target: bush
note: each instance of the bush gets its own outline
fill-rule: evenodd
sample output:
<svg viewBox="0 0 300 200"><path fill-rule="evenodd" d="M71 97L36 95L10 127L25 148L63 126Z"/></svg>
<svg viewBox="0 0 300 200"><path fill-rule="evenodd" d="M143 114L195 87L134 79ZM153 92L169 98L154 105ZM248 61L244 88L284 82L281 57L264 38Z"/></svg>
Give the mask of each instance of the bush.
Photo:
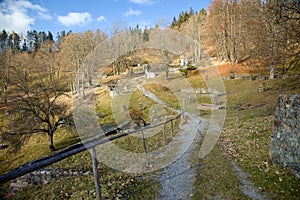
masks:
<svg viewBox="0 0 300 200"><path fill-rule="evenodd" d="M186 76L187 77L191 75L193 73L191 71L195 70L198 68L194 66L189 66L183 69L178 70L184 75L182 76Z"/></svg>

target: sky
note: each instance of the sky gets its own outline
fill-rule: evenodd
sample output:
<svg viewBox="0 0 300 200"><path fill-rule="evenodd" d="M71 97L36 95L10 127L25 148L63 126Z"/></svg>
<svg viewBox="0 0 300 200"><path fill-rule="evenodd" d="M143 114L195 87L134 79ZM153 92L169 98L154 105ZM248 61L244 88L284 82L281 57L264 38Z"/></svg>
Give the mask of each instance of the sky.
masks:
<svg viewBox="0 0 300 200"><path fill-rule="evenodd" d="M191 6L195 12L201 10L202 8L206 9L212 0L0 0L0 30L4 29L10 32L14 32L26 34L27 30L50 31L55 35L63 30L67 31L71 30L74 32L83 32L87 30L100 30L108 33L117 27L121 28L136 27L137 23L141 28L148 27L154 27L156 23L162 26L169 25L175 15L176 19L181 11L189 11Z"/></svg>

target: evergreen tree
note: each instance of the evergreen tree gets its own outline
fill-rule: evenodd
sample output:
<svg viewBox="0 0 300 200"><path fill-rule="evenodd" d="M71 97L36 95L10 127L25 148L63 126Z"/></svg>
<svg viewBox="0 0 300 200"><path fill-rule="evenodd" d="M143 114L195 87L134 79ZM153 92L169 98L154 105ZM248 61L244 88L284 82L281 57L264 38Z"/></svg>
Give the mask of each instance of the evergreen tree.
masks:
<svg viewBox="0 0 300 200"><path fill-rule="evenodd" d="M176 26L180 27L184 20L183 19L183 12L179 14L178 19L176 25Z"/></svg>
<svg viewBox="0 0 300 200"><path fill-rule="evenodd" d="M34 35L33 31L27 31L27 37L26 35L27 39L27 42L26 40L27 45L26 43L27 49L27 51L33 51L34 49L34 45L33 47L34 41Z"/></svg>
<svg viewBox="0 0 300 200"><path fill-rule="evenodd" d="M185 11L183 15L183 22L185 22L189 19L189 15L187 11Z"/></svg>
<svg viewBox="0 0 300 200"><path fill-rule="evenodd" d="M147 28L146 26L143 32L143 41L149 41L149 38L150 32Z"/></svg>
<svg viewBox="0 0 300 200"><path fill-rule="evenodd" d="M176 22L176 17L174 16L171 24L171 28L174 28L176 26L177 20Z"/></svg>
<svg viewBox="0 0 300 200"><path fill-rule="evenodd" d="M20 40L21 40L19 35L17 33L13 33L13 47L14 51L19 51L20 49Z"/></svg>
<svg viewBox="0 0 300 200"><path fill-rule="evenodd" d="M49 41L53 41L53 36L51 32L49 31L48 30L47 40Z"/></svg>
<svg viewBox="0 0 300 200"><path fill-rule="evenodd" d="M63 30L61 33L61 38L64 39L62 38L66 37L66 32Z"/></svg>
<svg viewBox="0 0 300 200"><path fill-rule="evenodd" d="M189 16L193 16L194 15L194 11L192 7L190 7Z"/></svg>
<svg viewBox="0 0 300 200"><path fill-rule="evenodd" d="M7 44L8 48L13 49L13 34L9 34L8 40Z"/></svg>
<svg viewBox="0 0 300 200"><path fill-rule="evenodd" d="M40 44L39 35L35 29L33 32L34 38L34 42L33 47L34 45L34 51L36 51L40 48Z"/></svg>
<svg viewBox="0 0 300 200"><path fill-rule="evenodd" d="M70 34L72 34L72 31L70 29L67 34L68 37Z"/></svg>
<svg viewBox="0 0 300 200"><path fill-rule="evenodd" d="M22 51L25 52L29 49L27 47L27 43L26 39L24 39L22 47Z"/></svg>
<svg viewBox="0 0 300 200"><path fill-rule="evenodd" d="M47 34L43 31L39 33L39 36L40 44L44 43L47 39Z"/></svg>
<svg viewBox="0 0 300 200"><path fill-rule="evenodd" d="M4 28L2 32L0 35L0 46L1 50L3 50L7 49L7 43L8 35L6 31L5 30Z"/></svg>

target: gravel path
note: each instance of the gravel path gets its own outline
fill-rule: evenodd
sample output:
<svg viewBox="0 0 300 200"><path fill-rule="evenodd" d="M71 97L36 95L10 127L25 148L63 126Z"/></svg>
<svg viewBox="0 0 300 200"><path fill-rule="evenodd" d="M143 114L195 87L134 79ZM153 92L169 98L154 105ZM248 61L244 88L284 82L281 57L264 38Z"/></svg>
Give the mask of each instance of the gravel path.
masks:
<svg viewBox="0 0 300 200"><path fill-rule="evenodd" d="M190 158L191 154L195 148L195 144L199 142L200 134L204 127L204 123L201 123L202 120L198 117L187 113L185 116L184 121L180 127L179 132L173 139L172 144L174 148L174 156L179 158L166 167L156 173L157 179L161 186L158 199L166 200L189 199L189 197L193 195L193 183L195 179L195 168L191 165ZM144 93L144 95L150 98L159 104L165 107L167 106L165 102L162 101L157 97L153 94L147 91L135 81L132 81L140 91ZM170 108L168 108L179 113L181 112Z"/></svg>
<svg viewBox="0 0 300 200"><path fill-rule="evenodd" d="M166 200L169 199L189 199L189 197L193 195L193 183L195 179L195 168L191 165L190 158L191 154L195 149L195 145L198 141L199 143L200 133L199 129L202 129L199 125L199 119L190 115L186 115L186 123L181 126L178 136L174 138L179 146L181 145L182 141L190 139L185 137L188 137L190 132L193 131L195 132L195 136L193 139L193 141L186 151L174 162L170 165L158 172L157 173L158 177L158 181L161 186L158 199Z"/></svg>

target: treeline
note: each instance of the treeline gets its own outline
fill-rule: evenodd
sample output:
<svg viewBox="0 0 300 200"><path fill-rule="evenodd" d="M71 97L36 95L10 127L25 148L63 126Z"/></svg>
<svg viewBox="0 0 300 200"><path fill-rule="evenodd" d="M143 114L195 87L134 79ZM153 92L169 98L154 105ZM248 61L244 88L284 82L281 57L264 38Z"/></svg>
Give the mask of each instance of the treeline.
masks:
<svg viewBox="0 0 300 200"><path fill-rule="evenodd" d="M180 29L180 27L184 22L188 21L189 18L195 14L198 14L197 12L195 13L194 12L193 8L191 6L189 12L187 11L183 11L179 14L177 18L174 15L174 17L171 24L171 28L179 27Z"/></svg>
<svg viewBox="0 0 300 200"><path fill-rule="evenodd" d="M39 73L47 74L51 81L55 80L55 78L59 78L62 85L64 85L72 91L74 91L74 78L78 70L82 65L87 55L94 50L97 45L110 37L117 37L120 33L125 32L131 33L136 37L134 42L144 41L148 41L151 30L146 27L142 29L138 25L135 27L130 27L125 30L115 30L111 36L99 30L93 31L89 30L81 33L74 33L71 31L64 31L58 32L55 40L53 35L50 31L46 32L33 30L27 32L26 36L12 32L10 33L3 29L0 35L0 89L3 104L7 104L8 92L8 86L11 81L10 72L13 70L23 70L24 65L28 71L33 70ZM126 41L126 38L121 38L122 42ZM114 58L118 61L118 58Z"/></svg>
<svg viewBox="0 0 300 200"><path fill-rule="evenodd" d="M35 30L29 31L28 30L26 35L15 33L17 32L13 32L9 33L4 28L0 34L0 51L3 52L9 49L13 50L14 51L25 51L30 52L37 51L43 44L44 43L51 42L55 42L55 39L51 31L46 32L44 31L37 31ZM56 42L61 42L63 37L67 36L72 33L72 31L66 32L67 31L62 31L57 33L57 38Z"/></svg>
<svg viewBox="0 0 300 200"><path fill-rule="evenodd" d="M274 77L275 67L284 65L288 58L299 56L300 14L300 2L297 0L269 0L265 1L259 0L213 0L207 11L202 11L196 15L190 16L187 22L182 25L181 31L186 33L196 40L209 51L211 55L216 57L220 60L224 60L234 64L247 60L253 60L258 65L268 66L270 70L270 78ZM172 23L170 27L175 27Z"/></svg>

